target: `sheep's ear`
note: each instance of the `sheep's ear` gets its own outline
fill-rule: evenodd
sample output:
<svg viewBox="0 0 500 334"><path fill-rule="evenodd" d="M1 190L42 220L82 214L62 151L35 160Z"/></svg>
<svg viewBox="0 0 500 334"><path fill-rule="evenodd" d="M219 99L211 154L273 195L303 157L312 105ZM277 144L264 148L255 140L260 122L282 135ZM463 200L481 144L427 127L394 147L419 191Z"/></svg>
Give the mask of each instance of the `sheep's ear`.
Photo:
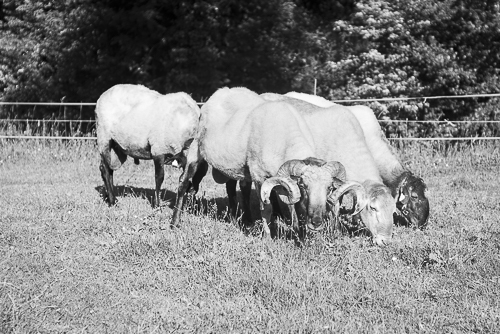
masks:
<svg viewBox="0 0 500 334"><path fill-rule="evenodd" d="M190 146L194 139L195 138L191 138L189 139L184 143L183 150L188 149L189 149Z"/></svg>

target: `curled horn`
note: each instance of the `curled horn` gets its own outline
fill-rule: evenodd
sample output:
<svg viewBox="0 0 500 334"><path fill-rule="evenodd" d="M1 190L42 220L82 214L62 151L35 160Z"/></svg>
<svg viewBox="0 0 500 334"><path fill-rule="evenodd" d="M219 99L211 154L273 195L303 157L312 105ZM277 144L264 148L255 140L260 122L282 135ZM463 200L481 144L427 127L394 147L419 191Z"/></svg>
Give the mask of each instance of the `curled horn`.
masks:
<svg viewBox="0 0 500 334"><path fill-rule="evenodd" d="M361 183L354 181L350 181L345 183L335 190L329 198L329 201L334 203L335 211L335 215L338 216L340 205L339 200L342 195L350 191L354 191L356 198L356 205L355 212L351 215L355 215L362 211L368 203L368 197L365 189Z"/></svg>
<svg viewBox="0 0 500 334"><path fill-rule="evenodd" d="M285 187L287 194L279 194L281 200L287 205L291 205L299 201L301 196L300 190L297 184L290 177L278 176L274 176L264 181L261 187L260 193L261 199L265 204L270 204L269 197L271 192L273 188L279 185Z"/></svg>
<svg viewBox="0 0 500 334"><path fill-rule="evenodd" d="M340 162L336 161L331 161L326 164L323 167L328 170L331 174L335 184L338 188L341 184L337 184L339 179L342 183L346 181L346 172L345 168Z"/></svg>
<svg viewBox="0 0 500 334"><path fill-rule="evenodd" d="M269 196L274 187L280 185L286 190L286 194L278 190L278 194L281 200L287 205L291 205L299 201L301 196L300 190L296 182L290 176L301 177L307 166L303 160L295 160L290 160L284 163L278 170L277 175L268 179L262 184L260 193L261 199L265 204L269 204Z"/></svg>
<svg viewBox="0 0 500 334"><path fill-rule="evenodd" d="M277 176L288 177L292 176L299 177L302 175L307 166L304 160L300 160L294 159L296 160L290 160L284 163L279 169L277 173Z"/></svg>

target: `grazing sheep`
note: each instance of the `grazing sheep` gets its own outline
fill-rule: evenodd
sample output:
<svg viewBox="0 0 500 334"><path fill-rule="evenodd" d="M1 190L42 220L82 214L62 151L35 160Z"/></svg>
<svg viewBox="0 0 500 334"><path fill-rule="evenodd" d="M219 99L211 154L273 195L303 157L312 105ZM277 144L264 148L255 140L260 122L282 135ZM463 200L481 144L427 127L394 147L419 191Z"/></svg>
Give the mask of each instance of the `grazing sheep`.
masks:
<svg viewBox="0 0 500 334"><path fill-rule="evenodd" d="M313 139L316 144L315 156L321 159L338 161L344 165L347 175L347 180L359 181L363 186L368 196L368 200L360 214L361 220L371 232L375 243L381 245L389 241L392 236L393 217L396 207L389 188L383 184L377 165L369 149L359 122L349 110L343 106L335 105L328 108L322 108L305 101L277 94L267 93L260 96L270 101L282 101L294 107L300 114L312 130Z"/></svg>
<svg viewBox="0 0 500 334"><path fill-rule="evenodd" d="M113 172L123 164L130 155L138 165L140 159L148 160L153 159L155 167L155 178L156 184L154 205L160 205L160 191L164 178L164 164L170 163L175 160L179 160L182 168L185 164L186 153L195 135L197 128L200 114L200 110L195 101L188 95L184 93L175 93L163 95L140 85L121 84L114 86L102 94L97 102L96 109L97 137L98 149L101 156L100 172L107 192L109 204L113 205L116 200L113 190Z"/></svg>
<svg viewBox="0 0 500 334"><path fill-rule="evenodd" d="M342 195L349 191L356 191L358 198L364 198L363 189L357 182L343 184L345 172L342 165L335 161L326 162L312 157L316 151L311 130L294 108L283 102L267 102L250 90L243 88L223 88L214 93L201 109L199 144L200 155L213 167L213 178L219 183L225 183L229 180L244 181L247 186L253 181L261 199L260 205L265 237L270 235L269 226L272 210L269 198L272 189L276 187L281 199L288 205L294 204L301 223L314 230L321 228L325 217L327 202L337 203ZM250 195L244 192L244 198ZM246 199L244 205L249 205Z"/></svg>
<svg viewBox="0 0 500 334"><path fill-rule="evenodd" d="M347 107L358 120L363 130L367 144L371 152L383 181L391 190L392 196L396 199L397 211L397 219L402 221L403 224L416 226L420 228L427 226L429 211L429 202L425 195L426 186L423 180L404 167L386 138L375 115L371 109L365 106L353 106ZM321 107L330 107L336 104L318 96L295 92L291 92L284 95L297 99L303 100Z"/></svg>

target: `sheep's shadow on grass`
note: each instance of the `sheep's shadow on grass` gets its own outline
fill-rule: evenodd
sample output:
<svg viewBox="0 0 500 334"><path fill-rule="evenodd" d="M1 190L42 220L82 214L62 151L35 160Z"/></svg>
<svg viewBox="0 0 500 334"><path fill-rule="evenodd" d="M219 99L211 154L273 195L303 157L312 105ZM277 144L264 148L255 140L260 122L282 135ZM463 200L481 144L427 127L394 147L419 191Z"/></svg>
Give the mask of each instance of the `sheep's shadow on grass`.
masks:
<svg viewBox="0 0 500 334"><path fill-rule="evenodd" d="M205 216L216 219L224 220L228 220L229 216L229 210L228 208L229 202L227 197L208 198L202 195L198 194L196 195L188 194L185 199L183 211L185 213L192 214L198 216Z"/></svg>
<svg viewBox="0 0 500 334"><path fill-rule="evenodd" d="M229 201L227 196L223 196L214 198L207 198L202 195L196 196L194 200L192 198L188 198L185 203L184 212L201 216L205 216L224 221L230 224L234 225L247 235L252 236L262 236L262 228L260 208L258 195L253 189L251 193L250 208L251 221L243 222L242 202L241 193L238 189L237 193L238 201L238 211L235 218L229 213ZM272 239L298 239L297 233L292 229L291 225L288 221L280 219L274 214L270 226Z"/></svg>
<svg viewBox="0 0 500 334"><path fill-rule="evenodd" d="M229 204L228 197L208 198L199 194L195 195L187 193L185 198L183 212L200 216L207 216L219 219L225 219L229 217L228 202ZM155 193L155 189L147 188L143 188L125 185L116 185L114 188L114 193L117 199L131 195L131 196L148 199L147 200L152 207L153 206ZM162 205L166 202L168 208L174 209L177 194L173 191L165 189L162 189L160 195L161 200L163 201ZM108 196L105 188L102 184L93 188L97 191L104 202L108 203Z"/></svg>
<svg viewBox="0 0 500 334"><path fill-rule="evenodd" d="M252 220L245 225L242 219L243 214L241 204L241 195L240 191L237 191L238 201L238 212L235 218L231 216L229 208L229 201L227 196L223 196L211 198L206 197L201 193L196 194L195 196L188 194L185 200L183 212L199 216L205 216L214 219L225 221L237 225L242 228L255 225L260 221L260 214L258 198L252 191L251 206L251 214Z"/></svg>
<svg viewBox="0 0 500 334"><path fill-rule="evenodd" d="M256 192L252 189L250 204L251 202L251 221L246 223L242 221L242 214L240 206L236 217L232 217L229 212L229 201L227 196L223 196L214 198L208 198L200 194L194 197L188 197L185 202L184 213L208 217L224 221L241 229L246 235L257 236L261 236L262 232L261 216L259 204L260 200ZM303 228L296 230L293 228L290 220L290 212L288 212L286 206L282 206L281 210L284 217L279 217L273 213L272 222L270 225L271 235L273 239L278 239L293 240L297 246L303 246L307 234L310 236L315 233L306 232ZM349 215L342 215L340 220L337 225L331 220L328 228L330 232L336 235L362 236L368 234L366 230L360 221L356 221ZM238 203L241 207L241 192L237 190Z"/></svg>
<svg viewBox="0 0 500 334"><path fill-rule="evenodd" d="M154 203L155 189L143 188L136 187L124 185L118 185L114 187L114 193L117 198L124 197L130 195L132 196L146 199L152 207ZM168 207L171 209L175 207L176 193L170 190L162 189L160 193L160 199L164 202L166 202ZM105 187L101 185L94 188L100 195L104 202L108 203L107 197L107 193Z"/></svg>
<svg viewBox="0 0 500 334"><path fill-rule="evenodd" d="M252 190L251 199L251 222L242 222L242 214L241 207L238 208L238 212L236 217L232 217L229 211L229 201L227 196L208 198L199 193L195 195L191 194L187 194L184 202L183 214L191 214L197 216L210 218L225 221L240 228L245 234L255 236L260 236L262 232L261 219L258 194ZM294 240L298 246L302 246L302 240L306 235L299 231L294 231L290 223L287 219L280 219L273 215L271 226L270 224L271 234L274 239L281 239ZM114 187L114 192L117 198L131 196L146 199L152 207L154 200L155 190L150 188L142 188L125 185L118 185ZM351 236L366 235L365 229L361 227L359 222L354 222L349 219L344 218L341 223L334 227L341 234L346 234ZM162 205L166 203L167 207L173 210L175 206L176 193L170 190L162 189L160 196L163 202ZM100 185L94 188L107 204L107 194L104 186ZM241 193L237 190L238 202L241 206Z"/></svg>

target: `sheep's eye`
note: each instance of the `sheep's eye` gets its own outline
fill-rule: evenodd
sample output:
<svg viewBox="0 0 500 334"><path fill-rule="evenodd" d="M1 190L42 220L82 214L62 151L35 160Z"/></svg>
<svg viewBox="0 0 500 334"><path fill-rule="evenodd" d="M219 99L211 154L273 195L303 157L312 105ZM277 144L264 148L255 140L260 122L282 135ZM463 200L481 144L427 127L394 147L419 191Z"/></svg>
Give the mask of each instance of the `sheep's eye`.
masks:
<svg viewBox="0 0 500 334"><path fill-rule="evenodd" d="M370 210L375 212L376 211L377 211L376 207L372 206L370 206Z"/></svg>

